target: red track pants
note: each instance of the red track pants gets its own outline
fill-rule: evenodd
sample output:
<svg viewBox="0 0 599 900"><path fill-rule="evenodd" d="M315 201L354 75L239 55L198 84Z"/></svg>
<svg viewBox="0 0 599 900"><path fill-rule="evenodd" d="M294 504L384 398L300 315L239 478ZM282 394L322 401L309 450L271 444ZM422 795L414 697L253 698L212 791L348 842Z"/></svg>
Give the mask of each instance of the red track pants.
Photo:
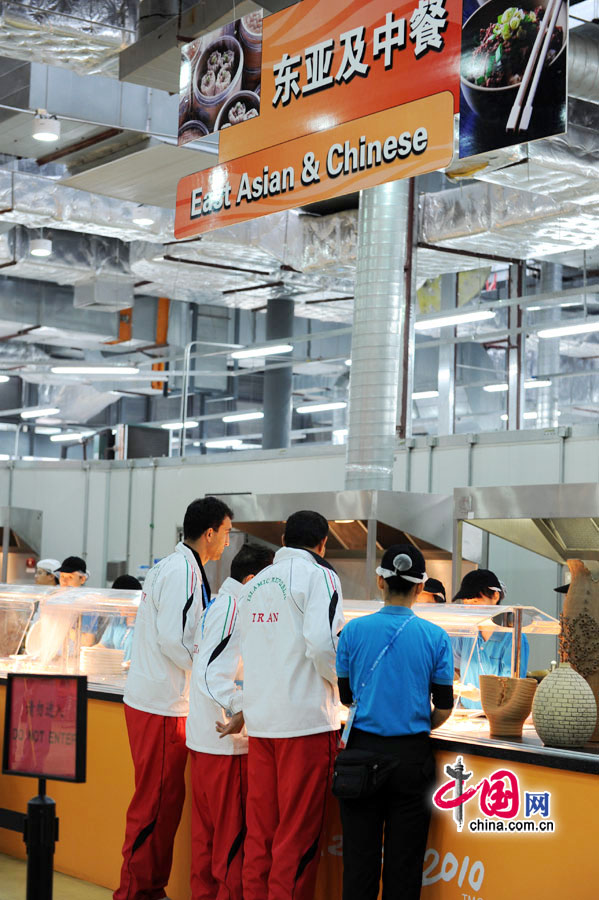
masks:
<svg viewBox="0 0 599 900"><path fill-rule="evenodd" d="M165 890L170 874L175 834L180 820L185 794L184 774L187 756L185 728L186 718L149 714L125 705L125 714L135 774L135 791L127 812L127 818L120 886L113 896L115 900L160 900L165 897Z"/></svg>
<svg viewBox="0 0 599 900"><path fill-rule="evenodd" d="M244 900L312 900L320 856L320 844L330 792L333 765L337 744L337 731L284 739L249 738L247 822L243 876Z"/></svg>
<svg viewBox="0 0 599 900"><path fill-rule="evenodd" d="M192 806L192 837L191 880L192 900L243 900L242 881L243 844L245 833L245 810L247 790L247 755L217 755L191 751L191 775L193 795Z"/></svg>

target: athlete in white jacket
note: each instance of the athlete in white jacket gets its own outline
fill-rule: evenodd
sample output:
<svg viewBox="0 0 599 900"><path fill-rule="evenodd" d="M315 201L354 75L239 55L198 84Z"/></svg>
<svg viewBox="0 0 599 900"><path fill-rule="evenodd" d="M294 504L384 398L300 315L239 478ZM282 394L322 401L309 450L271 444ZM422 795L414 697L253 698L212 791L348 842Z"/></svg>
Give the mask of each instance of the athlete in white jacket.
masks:
<svg viewBox="0 0 599 900"><path fill-rule="evenodd" d="M229 716L240 718L242 692L240 682L243 674L237 625L238 613L237 599L245 584L273 561L273 552L265 547L248 544L243 546L232 561L230 574L203 614L196 633L190 692L190 704L186 727L187 745L190 750L192 793L192 834L191 879L192 900L242 900L242 885L241 881L247 786L247 733L238 733L219 738L214 721L226 724Z"/></svg>
<svg viewBox="0 0 599 900"><path fill-rule="evenodd" d="M202 566L210 560L219 559L229 542L232 512L222 501L209 497L190 503L184 517L184 539L169 556L159 562L147 575L135 624L130 667L124 697L126 720L135 773L135 791L128 810L120 886L114 894L114 900L161 900L170 875L174 838L184 802L184 772L187 756L185 741L185 723L188 710L189 676L192 664L194 636L201 613L211 600L210 587Z"/></svg>
<svg viewBox="0 0 599 900"><path fill-rule="evenodd" d="M291 515L286 524L283 548L276 553L274 564L248 584L239 598L239 623L244 670L243 711L249 737L247 825L243 882L245 900L262 900L266 898L312 900L319 857L319 846L339 727L339 702L335 664L337 639L344 622L340 581L332 568L323 560L328 533L328 522L317 512L303 511ZM219 726L221 733L227 733L227 727Z"/></svg>

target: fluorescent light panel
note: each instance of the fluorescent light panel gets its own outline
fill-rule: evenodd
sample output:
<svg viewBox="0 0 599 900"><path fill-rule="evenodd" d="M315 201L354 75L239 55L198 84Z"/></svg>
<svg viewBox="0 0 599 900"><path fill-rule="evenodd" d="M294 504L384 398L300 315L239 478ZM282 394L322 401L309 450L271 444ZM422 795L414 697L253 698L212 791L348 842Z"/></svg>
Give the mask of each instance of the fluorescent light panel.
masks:
<svg viewBox="0 0 599 900"><path fill-rule="evenodd" d="M415 392L412 395L412 399L415 400L431 399L438 398L439 394L438 390L431 390L427 391L423 391Z"/></svg>
<svg viewBox="0 0 599 900"><path fill-rule="evenodd" d="M207 449L238 449L243 445L241 439L222 439L218 440L211 440L204 442Z"/></svg>
<svg viewBox="0 0 599 900"><path fill-rule="evenodd" d="M55 442L65 442L81 440L87 437L94 435L96 431L90 430L92 431L72 432L66 432L59 434L50 435L50 441Z"/></svg>
<svg viewBox="0 0 599 900"><path fill-rule="evenodd" d="M453 314L416 321L414 326L415 330L420 331L431 330L437 328L458 325L487 320L495 317L495 313L490 310L476 310L474 311Z"/></svg>
<svg viewBox="0 0 599 900"><path fill-rule="evenodd" d="M529 379L524 382L524 389L533 389L551 386L552 382L550 379Z"/></svg>
<svg viewBox="0 0 599 900"><path fill-rule="evenodd" d="M226 423L238 422L262 419L264 418L264 413L260 411L252 411L254 412L239 413L226 415L222 417L222 421Z"/></svg>
<svg viewBox="0 0 599 900"><path fill-rule="evenodd" d="M495 384L484 385L483 390L490 393L499 392L506 392L508 389L508 383L493 383Z"/></svg>
<svg viewBox="0 0 599 900"><path fill-rule="evenodd" d="M296 408L296 411L301 414L315 412L322 412L347 408L347 402L332 402L330 403L318 403L300 406Z"/></svg>
<svg viewBox="0 0 599 900"><path fill-rule="evenodd" d="M52 374L67 375L104 375L109 377L117 375L134 375L139 373L139 368L131 366L82 366L56 366L51 368Z"/></svg>
<svg viewBox="0 0 599 900"><path fill-rule="evenodd" d="M257 347L234 351L230 354L233 359L241 359L266 356L286 353L294 351L293 345L287 344L283 344L279 345L273 345L266 347Z"/></svg>
<svg viewBox="0 0 599 900"><path fill-rule="evenodd" d="M558 327L548 329L544 329L537 332L538 337L543 339L570 336L587 333L595 332L599 331L599 321L594 322L587 322L571 325L565 325Z"/></svg>
<svg viewBox="0 0 599 900"><path fill-rule="evenodd" d="M9 376L5 375L0 375L0 383L6 383L10 380Z"/></svg>
<svg viewBox="0 0 599 900"><path fill-rule="evenodd" d="M180 422L175 422L165 423L161 424L160 428L167 430L181 430L183 427L183 423L179 421ZM185 425L185 429L192 429L198 426L198 422L194 420L186 420Z"/></svg>
<svg viewBox="0 0 599 900"><path fill-rule="evenodd" d="M54 407L39 407L37 408L31 408L23 410L20 414L21 418L25 419L36 418L55 415L59 413L61 409Z"/></svg>

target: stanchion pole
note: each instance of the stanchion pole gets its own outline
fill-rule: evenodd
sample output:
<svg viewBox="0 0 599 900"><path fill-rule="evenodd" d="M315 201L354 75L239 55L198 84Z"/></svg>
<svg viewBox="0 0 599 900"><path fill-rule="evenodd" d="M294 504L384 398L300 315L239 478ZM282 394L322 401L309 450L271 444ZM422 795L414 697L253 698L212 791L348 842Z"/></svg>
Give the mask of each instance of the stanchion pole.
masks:
<svg viewBox="0 0 599 900"><path fill-rule="evenodd" d="M53 860L55 843L58 838L58 820L56 816L56 805L54 800L46 795L46 779L41 777L38 781L38 795L28 802L24 838L27 848L27 881L26 900L52 900L53 890Z"/></svg>

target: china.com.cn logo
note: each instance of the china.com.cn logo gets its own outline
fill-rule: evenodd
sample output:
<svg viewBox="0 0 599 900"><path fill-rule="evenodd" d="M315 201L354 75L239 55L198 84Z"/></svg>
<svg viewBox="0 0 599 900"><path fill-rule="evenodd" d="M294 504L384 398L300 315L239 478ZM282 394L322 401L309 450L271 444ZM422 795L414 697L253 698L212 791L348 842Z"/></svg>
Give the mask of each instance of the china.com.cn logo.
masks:
<svg viewBox="0 0 599 900"><path fill-rule="evenodd" d="M464 807L476 798L481 815L468 821L468 831L476 832L512 833L516 832L537 833L551 833L555 831L555 823L550 817L551 795L549 791L539 792L521 791L517 775L509 769L501 768L469 787L465 786L474 773L467 771L462 757L458 756L454 764L446 764L444 770L449 779L433 795L433 804L441 811L451 810L459 833L464 829ZM521 810L524 815L518 819Z"/></svg>

